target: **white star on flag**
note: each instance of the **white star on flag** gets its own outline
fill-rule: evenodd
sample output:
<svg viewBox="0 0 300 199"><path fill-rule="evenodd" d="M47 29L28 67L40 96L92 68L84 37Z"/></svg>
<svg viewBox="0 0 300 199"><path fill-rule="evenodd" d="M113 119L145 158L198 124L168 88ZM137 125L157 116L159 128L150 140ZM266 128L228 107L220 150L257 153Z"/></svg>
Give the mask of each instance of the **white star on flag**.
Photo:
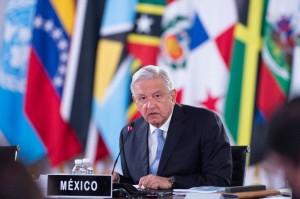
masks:
<svg viewBox="0 0 300 199"><path fill-rule="evenodd" d="M34 25L36 28L40 28L42 26L43 22L43 20L41 16L36 16L34 21Z"/></svg>
<svg viewBox="0 0 300 199"><path fill-rule="evenodd" d="M57 87L62 87L63 83L63 78L60 76L55 76L53 80L54 85Z"/></svg>
<svg viewBox="0 0 300 199"><path fill-rule="evenodd" d="M63 50L67 49L68 47L68 42L66 40L62 39L58 42L58 49Z"/></svg>
<svg viewBox="0 0 300 199"><path fill-rule="evenodd" d="M54 28L54 24L52 20L46 20L45 24L44 25L44 30L47 32L53 31L51 30Z"/></svg>
<svg viewBox="0 0 300 199"><path fill-rule="evenodd" d="M138 19L136 23L137 25L137 32L146 33L146 34L150 34L151 30L150 26L154 23L153 18L152 20L149 16L145 15L141 15L139 19Z"/></svg>
<svg viewBox="0 0 300 199"><path fill-rule="evenodd" d="M60 28L56 28L52 31L52 35L53 39L59 39L62 35L62 30L58 29Z"/></svg>

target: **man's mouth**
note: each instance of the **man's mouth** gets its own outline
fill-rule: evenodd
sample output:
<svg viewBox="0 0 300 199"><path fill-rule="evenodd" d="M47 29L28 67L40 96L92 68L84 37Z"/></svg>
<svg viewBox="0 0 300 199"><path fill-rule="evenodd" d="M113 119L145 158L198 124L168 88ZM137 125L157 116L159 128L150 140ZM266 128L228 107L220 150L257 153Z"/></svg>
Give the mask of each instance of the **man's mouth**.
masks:
<svg viewBox="0 0 300 199"><path fill-rule="evenodd" d="M149 113L148 115L152 116L153 115L157 115L159 113Z"/></svg>

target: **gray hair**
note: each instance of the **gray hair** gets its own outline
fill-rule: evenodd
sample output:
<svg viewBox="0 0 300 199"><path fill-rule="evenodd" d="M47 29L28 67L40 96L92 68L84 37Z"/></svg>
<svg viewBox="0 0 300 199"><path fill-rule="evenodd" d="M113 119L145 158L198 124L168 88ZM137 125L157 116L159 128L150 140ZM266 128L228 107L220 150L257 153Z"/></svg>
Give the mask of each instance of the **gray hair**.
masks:
<svg viewBox="0 0 300 199"><path fill-rule="evenodd" d="M160 77L163 80L166 87L169 92L173 90L174 88L172 79L168 72L164 69L160 67L152 65L148 65L141 68L136 72L133 75L130 87L132 95L134 95L134 85L137 81L144 80L152 79Z"/></svg>

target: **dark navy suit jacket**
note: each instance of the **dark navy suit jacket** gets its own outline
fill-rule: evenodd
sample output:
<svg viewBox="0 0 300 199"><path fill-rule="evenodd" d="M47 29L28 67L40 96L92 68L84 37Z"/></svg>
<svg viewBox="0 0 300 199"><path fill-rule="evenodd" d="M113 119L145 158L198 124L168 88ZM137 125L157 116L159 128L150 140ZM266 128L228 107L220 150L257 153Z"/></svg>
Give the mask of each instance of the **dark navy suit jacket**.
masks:
<svg viewBox="0 0 300 199"><path fill-rule="evenodd" d="M175 184L175 188L189 188L197 186L229 186L232 172L232 161L229 141L223 125L219 117L213 112L203 108L198 108L190 106L176 104L174 109L160 161L157 173L158 176L169 177L174 176L176 180ZM149 155L148 140L149 124L141 117L134 121L134 129L129 133L121 154L121 162L123 173L119 182L126 182L138 184L140 178L149 174ZM127 126L122 129L120 137L120 147L128 133Z"/></svg>

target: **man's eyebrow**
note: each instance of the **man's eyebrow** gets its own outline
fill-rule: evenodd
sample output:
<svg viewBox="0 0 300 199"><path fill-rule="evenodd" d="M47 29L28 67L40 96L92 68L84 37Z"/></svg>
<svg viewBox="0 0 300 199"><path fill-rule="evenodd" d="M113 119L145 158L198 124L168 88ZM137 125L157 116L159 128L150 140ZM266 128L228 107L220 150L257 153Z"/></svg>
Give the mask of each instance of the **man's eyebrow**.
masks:
<svg viewBox="0 0 300 199"><path fill-rule="evenodd" d="M148 95L151 95L160 94L164 92L161 91L157 91L151 94ZM145 94L137 94L137 96L148 96Z"/></svg>

